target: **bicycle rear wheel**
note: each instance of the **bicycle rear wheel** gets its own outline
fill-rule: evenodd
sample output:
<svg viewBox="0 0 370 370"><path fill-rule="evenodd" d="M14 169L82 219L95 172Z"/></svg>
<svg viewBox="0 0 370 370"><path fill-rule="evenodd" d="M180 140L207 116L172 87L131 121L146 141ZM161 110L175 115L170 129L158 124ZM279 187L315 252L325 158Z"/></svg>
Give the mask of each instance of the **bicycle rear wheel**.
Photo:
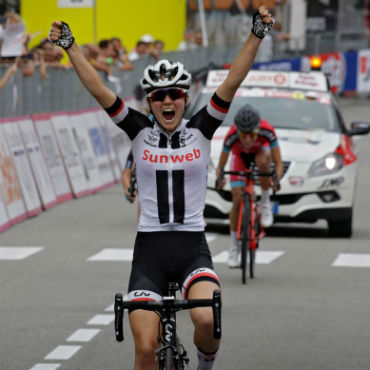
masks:
<svg viewBox="0 0 370 370"><path fill-rule="evenodd" d="M248 258L249 240L249 236L250 214L250 200L248 196L244 201L242 224L241 229L242 227L241 248L241 261L242 279L242 283L246 285L247 278L246 276L247 272Z"/></svg>

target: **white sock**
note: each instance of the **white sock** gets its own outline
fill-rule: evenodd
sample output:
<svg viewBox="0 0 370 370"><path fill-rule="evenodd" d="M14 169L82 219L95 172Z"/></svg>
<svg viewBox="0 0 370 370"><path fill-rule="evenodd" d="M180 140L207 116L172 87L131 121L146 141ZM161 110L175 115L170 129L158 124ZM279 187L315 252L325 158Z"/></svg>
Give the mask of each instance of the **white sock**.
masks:
<svg viewBox="0 0 370 370"><path fill-rule="evenodd" d="M238 249L238 247L237 232L235 231L230 231L231 241L231 245L230 249L233 250Z"/></svg>
<svg viewBox="0 0 370 370"><path fill-rule="evenodd" d="M270 205L270 200L269 189L261 189L261 205Z"/></svg>
<svg viewBox="0 0 370 370"><path fill-rule="evenodd" d="M218 351L218 349L215 353L211 354L208 354L204 353L198 349L198 359L199 361L197 370L211 370L213 367Z"/></svg>

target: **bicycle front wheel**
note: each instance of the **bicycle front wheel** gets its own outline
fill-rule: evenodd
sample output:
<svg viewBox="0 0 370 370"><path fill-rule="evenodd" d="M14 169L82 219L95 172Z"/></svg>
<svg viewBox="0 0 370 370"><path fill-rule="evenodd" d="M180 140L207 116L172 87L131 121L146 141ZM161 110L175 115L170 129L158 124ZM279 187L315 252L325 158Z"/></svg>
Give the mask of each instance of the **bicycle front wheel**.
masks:
<svg viewBox="0 0 370 370"><path fill-rule="evenodd" d="M258 247L259 239L259 232L260 234L259 226L258 213L256 207L253 208L255 208L253 212L254 215L253 222L251 222L250 230L252 231L253 230L251 237L250 235L249 252L249 269L250 277L254 279L254 270L256 254L256 251Z"/></svg>
<svg viewBox="0 0 370 370"><path fill-rule="evenodd" d="M165 364L166 362L165 369L168 370L172 370L174 369L173 364L173 354L172 347L171 349L170 347L166 349L165 354Z"/></svg>
<svg viewBox="0 0 370 370"><path fill-rule="evenodd" d="M242 280L242 284L246 284L247 279L246 274L247 276L248 255L249 245L249 236L250 214L250 199L247 197L244 201L243 213L242 220L242 224L241 228L242 232L241 243L241 260Z"/></svg>

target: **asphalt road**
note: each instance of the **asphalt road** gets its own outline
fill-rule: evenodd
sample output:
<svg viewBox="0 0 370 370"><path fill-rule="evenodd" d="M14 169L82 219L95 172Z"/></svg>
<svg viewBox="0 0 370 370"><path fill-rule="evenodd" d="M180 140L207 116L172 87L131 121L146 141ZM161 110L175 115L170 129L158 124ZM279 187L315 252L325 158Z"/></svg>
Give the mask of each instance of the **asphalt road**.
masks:
<svg viewBox="0 0 370 370"><path fill-rule="evenodd" d="M370 370L370 280L369 267L339 266L339 261L365 261L369 256L369 230L370 140L367 136L359 140L359 171L354 218L354 233L352 239L337 239L328 237L325 222L309 225L278 225L272 228L262 242L259 257L262 264L256 265L256 278L245 286L241 285L240 270L229 270L222 259L229 243L226 226L209 226L207 234L212 255L216 257L215 267L222 281L223 295L223 344L214 369L258 370ZM136 205L128 205L118 185L98 194L65 203L13 227L0 235L0 247L11 247L7 256L15 258L16 247L26 247L18 252L30 253L21 259L0 259L0 370L76 370L131 369L133 364L133 345L127 319L125 323L126 338L123 344L115 342L111 307L115 291L126 291L130 267L130 261L111 261L118 249L129 249L118 256L127 260L134 242L136 218ZM369 100L340 100L347 123L354 120L370 120ZM189 369L196 369L195 353L192 343L192 326L187 312L178 314L178 330L191 358Z"/></svg>

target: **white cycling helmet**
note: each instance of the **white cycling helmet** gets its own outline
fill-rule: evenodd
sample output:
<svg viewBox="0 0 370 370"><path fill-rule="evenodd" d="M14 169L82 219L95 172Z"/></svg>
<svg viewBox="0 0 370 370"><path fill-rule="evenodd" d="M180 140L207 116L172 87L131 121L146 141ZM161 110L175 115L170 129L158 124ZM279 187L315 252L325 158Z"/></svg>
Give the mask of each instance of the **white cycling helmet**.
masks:
<svg viewBox="0 0 370 370"><path fill-rule="evenodd" d="M154 65L149 65L144 71L142 79L140 81L142 87L146 93L150 92L157 89L169 87L177 87L185 89L189 89L192 81L191 74L187 71L182 63L178 62L173 62L164 59L159 61Z"/></svg>

